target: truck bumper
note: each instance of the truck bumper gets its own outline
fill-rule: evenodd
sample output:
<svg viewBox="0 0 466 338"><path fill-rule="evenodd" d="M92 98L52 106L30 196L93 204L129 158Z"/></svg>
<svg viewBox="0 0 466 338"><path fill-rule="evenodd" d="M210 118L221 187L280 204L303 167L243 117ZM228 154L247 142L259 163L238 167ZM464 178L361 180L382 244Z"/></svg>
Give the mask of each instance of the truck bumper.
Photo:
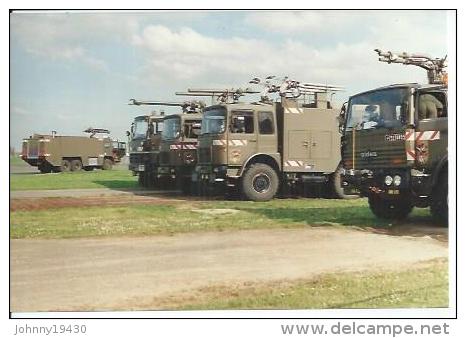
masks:
<svg viewBox="0 0 466 338"><path fill-rule="evenodd" d="M346 193L357 188L362 196L367 196L372 193L375 193L386 199L396 199L401 195L405 196L408 195L419 201L419 205L423 204L426 199L430 196L431 192L430 175L419 172L415 170L406 168L398 169L386 168L388 169L378 169L373 171L367 170L358 170L350 169L343 170L341 184ZM390 185L386 183L387 176L393 177L393 181ZM395 184L395 176L399 176L401 180L400 184Z"/></svg>
<svg viewBox="0 0 466 338"><path fill-rule="evenodd" d="M206 182L212 184L229 184L233 180L239 177L240 168L236 167L229 167L226 165L198 165L193 173L192 178L194 182L199 181Z"/></svg>
<svg viewBox="0 0 466 338"><path fill-rule="evenodd" d="M363 197L373 193L377 194L384 198L391 199L397 198L402 195L410 194L414 188L413 184L414 180L412 179L410 171L406 169L378 169L373 171L367 170L360 170L348 169L350 170L343 170L341 184L346 193L350 193L358 190ZM391 184L387 184L390 180L387 176L391 177ZM398 180L394 180L396 176Z"/></svg>
<svg viewBox="0 0 466 338"><path fill-rule="evenodd" d="M145 164L139 163L130 163L129 166L129 170L130 170L134 172L142 172L146 171L146 167Z"/></svg>

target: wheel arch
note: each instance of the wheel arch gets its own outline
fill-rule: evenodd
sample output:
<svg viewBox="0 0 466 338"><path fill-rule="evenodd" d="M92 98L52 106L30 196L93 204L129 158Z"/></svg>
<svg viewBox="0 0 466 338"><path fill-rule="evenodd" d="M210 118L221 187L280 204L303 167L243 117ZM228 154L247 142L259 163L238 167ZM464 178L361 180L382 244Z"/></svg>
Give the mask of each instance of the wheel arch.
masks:
<svg viewBox="0 0 466 338"><path fill-rule="evenodd" d="M251 165L257 163L261 163L266 164L273 168L276 171L277 175L281 172L280 171L279 154L272 154L274 155L263 153L259 153L253 155L245 161L245 163L242 167L239 176L242 176L247 168Z"/></svg>

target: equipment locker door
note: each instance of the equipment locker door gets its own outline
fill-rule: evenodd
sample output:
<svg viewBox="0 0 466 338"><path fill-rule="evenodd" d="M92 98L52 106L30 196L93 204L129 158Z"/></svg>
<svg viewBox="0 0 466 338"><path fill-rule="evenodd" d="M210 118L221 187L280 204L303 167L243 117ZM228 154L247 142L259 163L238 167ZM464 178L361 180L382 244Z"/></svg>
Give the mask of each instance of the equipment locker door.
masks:
<svg viewBox="0 0 466 338"><path fill-rule="evenodd" d="M289 156L288 156L290 160L307 160L311 158L311 131L293 130L288 132L288 152Z"/></svg>

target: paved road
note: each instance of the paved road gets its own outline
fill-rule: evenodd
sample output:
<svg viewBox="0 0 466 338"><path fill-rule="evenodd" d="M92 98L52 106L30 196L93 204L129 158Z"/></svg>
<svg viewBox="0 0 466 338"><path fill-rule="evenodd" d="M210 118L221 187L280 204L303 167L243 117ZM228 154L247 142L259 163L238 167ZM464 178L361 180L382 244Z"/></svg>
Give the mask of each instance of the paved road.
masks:
<svg viewBox="0 0 466 338"><path fill-rule="evenodd" d="M13 312L30 311L56 311L158 309L153 297L164 297L188 292L193 289L221 283L256 282L308 278L320 273L371 269L398 268L419 262L448 255L447 244L428 237L392 236L354 230L322 227L309 229L261 230L182 234L170 237L163 237L47 240L11 240L11 308Z"/></svg>

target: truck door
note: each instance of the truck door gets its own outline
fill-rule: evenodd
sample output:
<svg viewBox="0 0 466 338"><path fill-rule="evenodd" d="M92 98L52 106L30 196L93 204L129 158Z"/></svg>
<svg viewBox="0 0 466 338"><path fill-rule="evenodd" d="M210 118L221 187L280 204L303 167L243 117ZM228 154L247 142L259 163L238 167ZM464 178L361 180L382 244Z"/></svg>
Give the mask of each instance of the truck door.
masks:
<svg viewBox="0 0 466 338"><path fill-rule="evenodd" d="M258 111L257 114L258 129L257 140L258 138L257 146L258 152L271 154L272 153L277 153L277 143L276 122L274 118L274 113L271 111Z"/></svg>
<svg viewBox="0 0 466 338"><path fill-rule="evenodd" d="M257 152L257 141L256 120L254 112L250 110L239 110L237 111L232 111L230 117L228 144L227 146L229 163L233 165L240 165L246 161L249 157Z"/></svg>

